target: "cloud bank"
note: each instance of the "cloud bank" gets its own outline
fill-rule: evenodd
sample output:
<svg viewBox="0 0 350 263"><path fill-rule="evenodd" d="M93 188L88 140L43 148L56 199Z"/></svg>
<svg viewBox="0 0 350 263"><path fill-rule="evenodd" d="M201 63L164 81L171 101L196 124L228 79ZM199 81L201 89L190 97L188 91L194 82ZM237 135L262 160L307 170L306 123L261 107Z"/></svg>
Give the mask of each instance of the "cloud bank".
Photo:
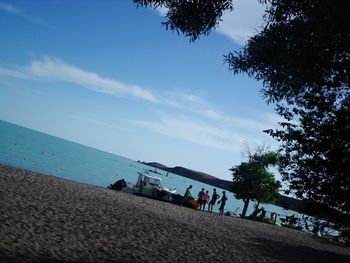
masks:
<svg viewBox="0 0 350 263"><path fill-rule="evenodd" d="M179 117L163 116L157 121L133 120L130 123L141 128L147 129L154 132L174 138L180 139L200 145L207 146L213 148L232 152L236 152L238 148L236 147L241 147L241 142L245 139L237 133L234 133L229 130L218 128L208 123L186 117Z"/></svg>
<svg viewBox="0 0 350 263"><path fill-rule="evenodd" d="M86 71L75 66L64 63L62 60L47 57L42 60L32 60L29 66L19 67L13 68L15 69L0 68L0 75L10 77L43 81L60 81L75 84L97 92L111 95L119 97L131 97L146 100L154 103L158 101L155 95L150 91L142 88L136 85L131 85L112 79L103 77L93 72Z"/></svg>
<svg viewBox="0 0 350 263"><path fill-rule="evenodd" d="M136 127L144 129L169 137L183 140L200 145L231 152L235 152L240 151L243 143L247 141L259 144L265 136L262 134L262 130L274 127L276 119L273 114L263 114L258 118L250 119L226 114L217 110L207 101L203 97L187 92L183 92L165 91L156 93L152 91L136 85L131 85L115 79L103 77L94 72L87 71L76 66L68 64L61 60L56 58L46 57L42 59L34 59L26 66L20 66L9 68L0 67L0 77L15 79L23 79L31 81L52 82L64 82L74 84L92 91L109 95L121 98L132 98L145 101L149 103L150 107L154 106L157 109L151 120L137 119L129 120L129 124ZM80 120L92 122L90 118L87 116ZM101 125L101 121L95 120L95 124Z"/></svg>

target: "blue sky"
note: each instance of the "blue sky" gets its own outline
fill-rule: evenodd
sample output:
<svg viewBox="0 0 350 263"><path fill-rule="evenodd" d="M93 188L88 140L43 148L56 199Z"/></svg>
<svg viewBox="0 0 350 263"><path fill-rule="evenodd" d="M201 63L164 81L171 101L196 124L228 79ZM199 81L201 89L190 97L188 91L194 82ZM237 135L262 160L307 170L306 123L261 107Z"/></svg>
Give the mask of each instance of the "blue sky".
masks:
<svg viewBox="0 0 350 263"><path fill-rule="evenodd" d="M229 168L245 160L241 150L247 142L251 146L264 143L276 148L276 142L262 132L263 129L275 127L278 119L274 114L272 106L266 105L259 92L262 84L243 75L234 76L223 62L223 55L240 48L249 35L253 34L261 23L262 7L254 0L235 0L235 11L225 14L219 29L194 43L180 35L166 30L161 26L164 10L137 8L131 0L107 1L4 1L0 0L0 119L4 120L135 160L156 161L169 166L181 166L208 173L227 180L231 179Z"/></svg>

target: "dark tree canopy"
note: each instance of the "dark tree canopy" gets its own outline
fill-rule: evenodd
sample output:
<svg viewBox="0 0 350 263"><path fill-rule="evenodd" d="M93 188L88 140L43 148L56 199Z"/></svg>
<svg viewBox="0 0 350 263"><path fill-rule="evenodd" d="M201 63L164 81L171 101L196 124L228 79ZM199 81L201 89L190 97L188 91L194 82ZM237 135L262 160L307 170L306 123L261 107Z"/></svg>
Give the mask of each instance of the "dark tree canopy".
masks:
<svg viewBox="0 0 350 263"><path fill-rule="evenodd" d="M349 74L350 66L349 50L350 44L349 28L350 22L350 2L346 0L292 0L288 1L278 0L270 0L265 16L266 24L262 31L249 39L247 44L242 51L229 54L226 58L231 70L235 73L247 73L252 77L264 82L263 92L269 102L279 102L284 100L291 104L296 104L314 93L324 94L325 90L341 95L348 90L350 82Z"/></svg>
<svg viewBox="0 0 350 263"><path fill-rule="evenodd" d="M313 200L341 210L350 213L350 67L350 1L338 0L331 1L321 0L299 1L272 1L266 15L267 23L264 29L258 34L252 37L242 51L228 55L226 59L234 73L244 72L255 78L264 82L263 93L267 100L276 104L276 111L287 120L278 130L267 132L281 142L282 164L282 176L290 183L290 190L299 197Z"/></svg>
<svg viewBox="0 0 350 263"><path fill-rule="evenodd" d="M194 41L200 37L200 35L207 35L215 28L216 28L224 12L232 10L232 0L190 0L192 1L184 0L133 0L139 6L150 7L155 8L160 7L164 7L168 9L167 15L168 21L162 23L166 28L174 31L183 33L186 37L190 37L190 41Z"/></svg>
<svg viewBox="0 0 350 263"><path fill-rule="evenodd" d="M236 51L225 56L225 60L233 74L245 73L263 83L262 93L267 102L276 105L276 112L286 119L277 130L265 131L281 142L281 171L285 180L289 182L291 191L301 198L310 199L350 214L350 0L256 0L266 5L265 22L261 31L249 39L247 43L240 51ZM217 26L224 11L230 11L235 2L225 0L207 1L196 0L160 1L154 0L134 1L142 6L164 6L169 8L168 20L165 24L168 29L181 31L195 41L202 34L207 34Z"/></svg>

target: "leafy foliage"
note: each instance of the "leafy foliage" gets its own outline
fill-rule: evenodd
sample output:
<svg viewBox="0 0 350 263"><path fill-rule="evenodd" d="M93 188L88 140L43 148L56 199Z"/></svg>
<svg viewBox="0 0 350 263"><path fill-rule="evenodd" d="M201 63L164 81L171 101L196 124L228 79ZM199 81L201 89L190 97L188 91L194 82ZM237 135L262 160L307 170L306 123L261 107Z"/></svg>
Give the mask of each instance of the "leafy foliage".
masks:
<svg viewBox="0 0 350 263"><path fill-rule="evenodd" d="M320 0L316 1L297 0L299 1L270 1L270 6L266 15L266 25L263 31L251 38L241 52L227 55L226 60L234 73L244 72L253 77L264 82L263 93L268 102L275 102L277 113L286 118L285 122L280 123L281 129L265 131L281 142L282 166L281 172L285 180L289 182L291 191L296 194L299 198L310 199L348 213L350 212L350 133L350 32L350 2L341 0L331 1Z"/></svg>
<svg viewBox="0 0 350 263"><path fill-rule="evenodd" d="M261 203L266 203L274 201L278 196L278 191L280 184L274 179L274 175L256 163L246 162L241 163L241 164L230 169L232 171L233 179L233 184L232 191L237 199L251 199L256 200Z"/></svg>
<svg viewBox="0 0 350 263"><path fill-rule="evenodd" d="M220 18L226 10L232 10L232 0L205 0L207 1L199 0L133 0L139 6L157 8L161 7L167 9L167 15L168 21L161 23L168 29L174 31L183 33L186 37L190 37L190 41L195 41L202 35L208 35L218 25Z"/></svg>
<svg viewBox="0 0 350 263"><path fill-rule="evenodd" d="M350 41L349 34L350 12L350 2L345 0L336 0L332 1L322 0L270 0L265 16L266 24L262 31L249 39L248 43L240 52L230 53L225 59L234 73L244 72L255 78L264 82L263 93L269 102L278 102L285 100L290 104L297 104L304 99L311 99L314 92L322 94L326 90L340 95L349 88L349 53Z"/></svg>
<svg viewBox="0 0 350 263"><path fill-rule="evenodd" d="M237 199L241 199L245 202L245 207L242 214L244 217L249 201L250 200L255 200L261 203L267 203L272 202L277 199L278 195L278 191L281 186L280 182L275 180L274 175L270 172L267 169L269 165L273 165L277 163L277 154L272 152L268 152L260 155L256 154L249 157L249 161L233 167L231 169L233 177L233 182L232 191Z"/></svg>
<svg viewBox="0 0 350 263"><path fill-rule="evenodd" d="M285 118L278 130L267 130L266 132L281 142L281 172L285 180L289 182L291 191L301 198L312 200L350 214L350 43L350 0L260 0L266 7L264 28L258 33L250 38L245 46L239 51L230 53L224 58L233 74L245 73L263 83L262 93L267 102L275 104L277 113ZM167 29L180 31L194 41L202 34L207 35L217 26L224 11L232 11L232 1L224 0L209 1L193 0L172 1L168 0L133 0L140 5L155 7L160 6L168 8L168 21L164 23ZM251 172L245 164L241 167L235 167L234 173L238 174Z"/></svg>

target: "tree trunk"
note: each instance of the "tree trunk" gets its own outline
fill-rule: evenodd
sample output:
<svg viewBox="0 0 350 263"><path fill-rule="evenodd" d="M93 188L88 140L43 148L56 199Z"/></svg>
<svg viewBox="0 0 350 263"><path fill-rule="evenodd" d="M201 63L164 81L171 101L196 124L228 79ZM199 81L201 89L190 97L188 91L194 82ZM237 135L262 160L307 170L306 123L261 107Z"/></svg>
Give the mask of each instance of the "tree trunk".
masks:
<svg viewBox="0 0 350 263"><path fill-rule="evenodd" d="M255 220L256 220L257 215L259 212L259 208L260 202L258 201L254 206L254 210L252 214L252 219Z"/></svg>
<svg viewBox="0 0 350 263"><path fill-rule="evenodd" d="M260 202L258 201L255 206L255 210L254 208L255 211L259 209Z"/></svg>
<svg viewBox="0 0 350 263"><path fill-rule="evenodd" d="M250 199L243 199L244 205L244 206L241 217L245 217L246 215L246 214L248 208Z"/></svg>

